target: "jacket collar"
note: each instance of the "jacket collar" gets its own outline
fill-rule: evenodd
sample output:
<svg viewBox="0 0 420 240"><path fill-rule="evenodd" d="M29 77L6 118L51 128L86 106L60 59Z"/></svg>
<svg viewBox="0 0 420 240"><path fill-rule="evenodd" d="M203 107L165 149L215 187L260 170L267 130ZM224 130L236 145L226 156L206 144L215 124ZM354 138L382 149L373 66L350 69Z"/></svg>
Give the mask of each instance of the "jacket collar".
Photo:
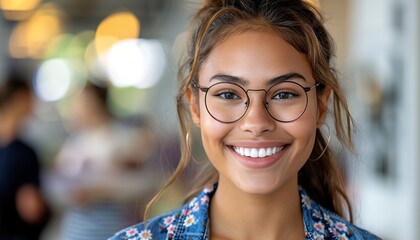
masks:
<svg viewBox="0 0 420 240"><path fill-rule="evenodd" d="M208 215L209 204L217 188L217 183L203 189L203 191L182 207L181 211L173 215L169 216L163 219L168 235L167 234L168 239L209 239L210 232L209 223L209 213ZM349 226L347 221L341 219L341 217L323 208L311 199L303 188L299 187L299 191L301 202L301 207L303 215L306 239L331 239L331 236L343 237L339 239L345 239L350 238L353 234Z"/></svg>

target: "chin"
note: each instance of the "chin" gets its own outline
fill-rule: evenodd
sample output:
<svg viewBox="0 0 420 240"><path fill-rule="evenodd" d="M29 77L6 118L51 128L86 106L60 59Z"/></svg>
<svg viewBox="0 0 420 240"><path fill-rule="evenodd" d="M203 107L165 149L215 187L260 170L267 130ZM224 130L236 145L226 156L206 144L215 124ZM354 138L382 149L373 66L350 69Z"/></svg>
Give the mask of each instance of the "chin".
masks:
<svg viewBox="0 0 420 240"><path fill-rule="evenodd" d="M274 193L274 192L278 191L286 185L284 181L277 179L276 180L271 177L267 178L261 177L255 177L250 181L248 177L248 179L244 179L237 181L236 181L235 185L242 191L245 193L250 194L262 195Z"/></svg>

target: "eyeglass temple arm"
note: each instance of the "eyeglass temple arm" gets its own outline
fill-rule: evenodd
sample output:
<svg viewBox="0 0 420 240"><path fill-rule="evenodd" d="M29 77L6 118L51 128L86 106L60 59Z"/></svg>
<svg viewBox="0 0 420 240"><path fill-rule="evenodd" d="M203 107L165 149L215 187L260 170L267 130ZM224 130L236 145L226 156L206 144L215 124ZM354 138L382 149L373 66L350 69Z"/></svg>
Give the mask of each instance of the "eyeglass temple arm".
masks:
<svg viewBox="0 0 420 240"><path fill-rule="evenodd" d="M325 86L325 85L321 83L318 83L316 84L311 87L303 87L303 88L305 92L309 92L311 89L315 87L315 88L319 87L320 88L324 88Z"/></svg>
<svg viewBox="0 0 420 240"><path fill-rule="evenodd" d="M199 86L198 83L194 82L193 81L192 86L193 88L197 88L203 92L207 93L209 89L210 88L204 88Z"/></svg>

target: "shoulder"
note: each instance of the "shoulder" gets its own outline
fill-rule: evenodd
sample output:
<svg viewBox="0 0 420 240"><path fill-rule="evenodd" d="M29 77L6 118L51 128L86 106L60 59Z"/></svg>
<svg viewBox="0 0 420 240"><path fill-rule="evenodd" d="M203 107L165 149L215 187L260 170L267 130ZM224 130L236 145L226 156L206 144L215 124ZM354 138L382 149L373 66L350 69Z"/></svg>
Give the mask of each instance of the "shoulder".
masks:
<svg viewBox="0 0 420 240"><path fill-rule="evenodd" d="M33 148L25 142L19 139L17 139L9 143L9 145L5 148L12 151L14 151L13 150L18 153L22 153L20 152L27 153L32 153L34 154L35 152Z"/></svg>
<svg viewBox="0 0 420 240"><path fill-rule="evenodd" d="M309 196L301 189L302 208L305 226L307 235L311 239L348 239L357 240L361 239L368 240L375 240L380 238L366 230L359 227L351 223L337 214L326 209L309 198Z"/></svg>
<svg viewBox="0 0 420 240"><path fill-rule="evenodd" d="M4 156L8 159L14 159L15 161L10 161L11 164L17 164L21 167L27 165L31 165L38 164L38 159L37 154L34 149L29 145L23 141L16 139L8 145L2 149ZM27 166L25 167L29 167L31 166Z"/></svg>
<svg viewBox="0 0 420 240"><path fill-rule="evenodd" d="M108 240L120 240L124 239L137 240L168 239L179 239L177 238L186 239L200 239L207 234L208 212L208 208L210 200L214 192L216 185L205 187L201 193L200 193L180 208L165 213L157 216L151 219L147 220L147 226L143 223L129 227L117 233Z"/></svg>
<svg viewBox="0 0 420 240"><path fill-rule="evenodd" d="M107 240L124 240L128 239L133 240L141 240L162 239L166 238L168 231L167 229L170 224L176 220L176 216L180 215L182 211L182 207L168 212L164 213L152 218L147 221L147 229L144 223L140 223L126 228L118 232Z"/></svg>
<svg viewBox="0 0 420 240"><path fill-rule="evenodd" d="M375 240L380 238L372 233L355 225L351 223L347 220L330 211L320 207L323 220L326 222L324 225L325 229L333 236L339 239L353 239L357 240L361 239L368 240ZM323 221L318 219L318 224ZM316 225L317 224L316 222L314 227L320 227Z"/></svg>

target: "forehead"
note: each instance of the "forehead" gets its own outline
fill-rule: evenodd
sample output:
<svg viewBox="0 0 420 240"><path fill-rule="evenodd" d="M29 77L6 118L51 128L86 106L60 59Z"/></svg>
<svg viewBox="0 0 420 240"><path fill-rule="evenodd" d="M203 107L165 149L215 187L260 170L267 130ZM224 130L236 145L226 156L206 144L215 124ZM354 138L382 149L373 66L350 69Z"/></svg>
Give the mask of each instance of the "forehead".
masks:
<svg viewBox="0 0 420 240"><path fill-rule="evenodd" d="M203 64L199 74L200 82L207 82L215 74L225 74L255 81L266 81L274 77L290 73L298 73L302 75L311 82L314 82L311 72L311 68L305 56L300 53L284 40L278 32L266 30L268 31L248 31L240 33L233 33L215 46Z"/></svg>

